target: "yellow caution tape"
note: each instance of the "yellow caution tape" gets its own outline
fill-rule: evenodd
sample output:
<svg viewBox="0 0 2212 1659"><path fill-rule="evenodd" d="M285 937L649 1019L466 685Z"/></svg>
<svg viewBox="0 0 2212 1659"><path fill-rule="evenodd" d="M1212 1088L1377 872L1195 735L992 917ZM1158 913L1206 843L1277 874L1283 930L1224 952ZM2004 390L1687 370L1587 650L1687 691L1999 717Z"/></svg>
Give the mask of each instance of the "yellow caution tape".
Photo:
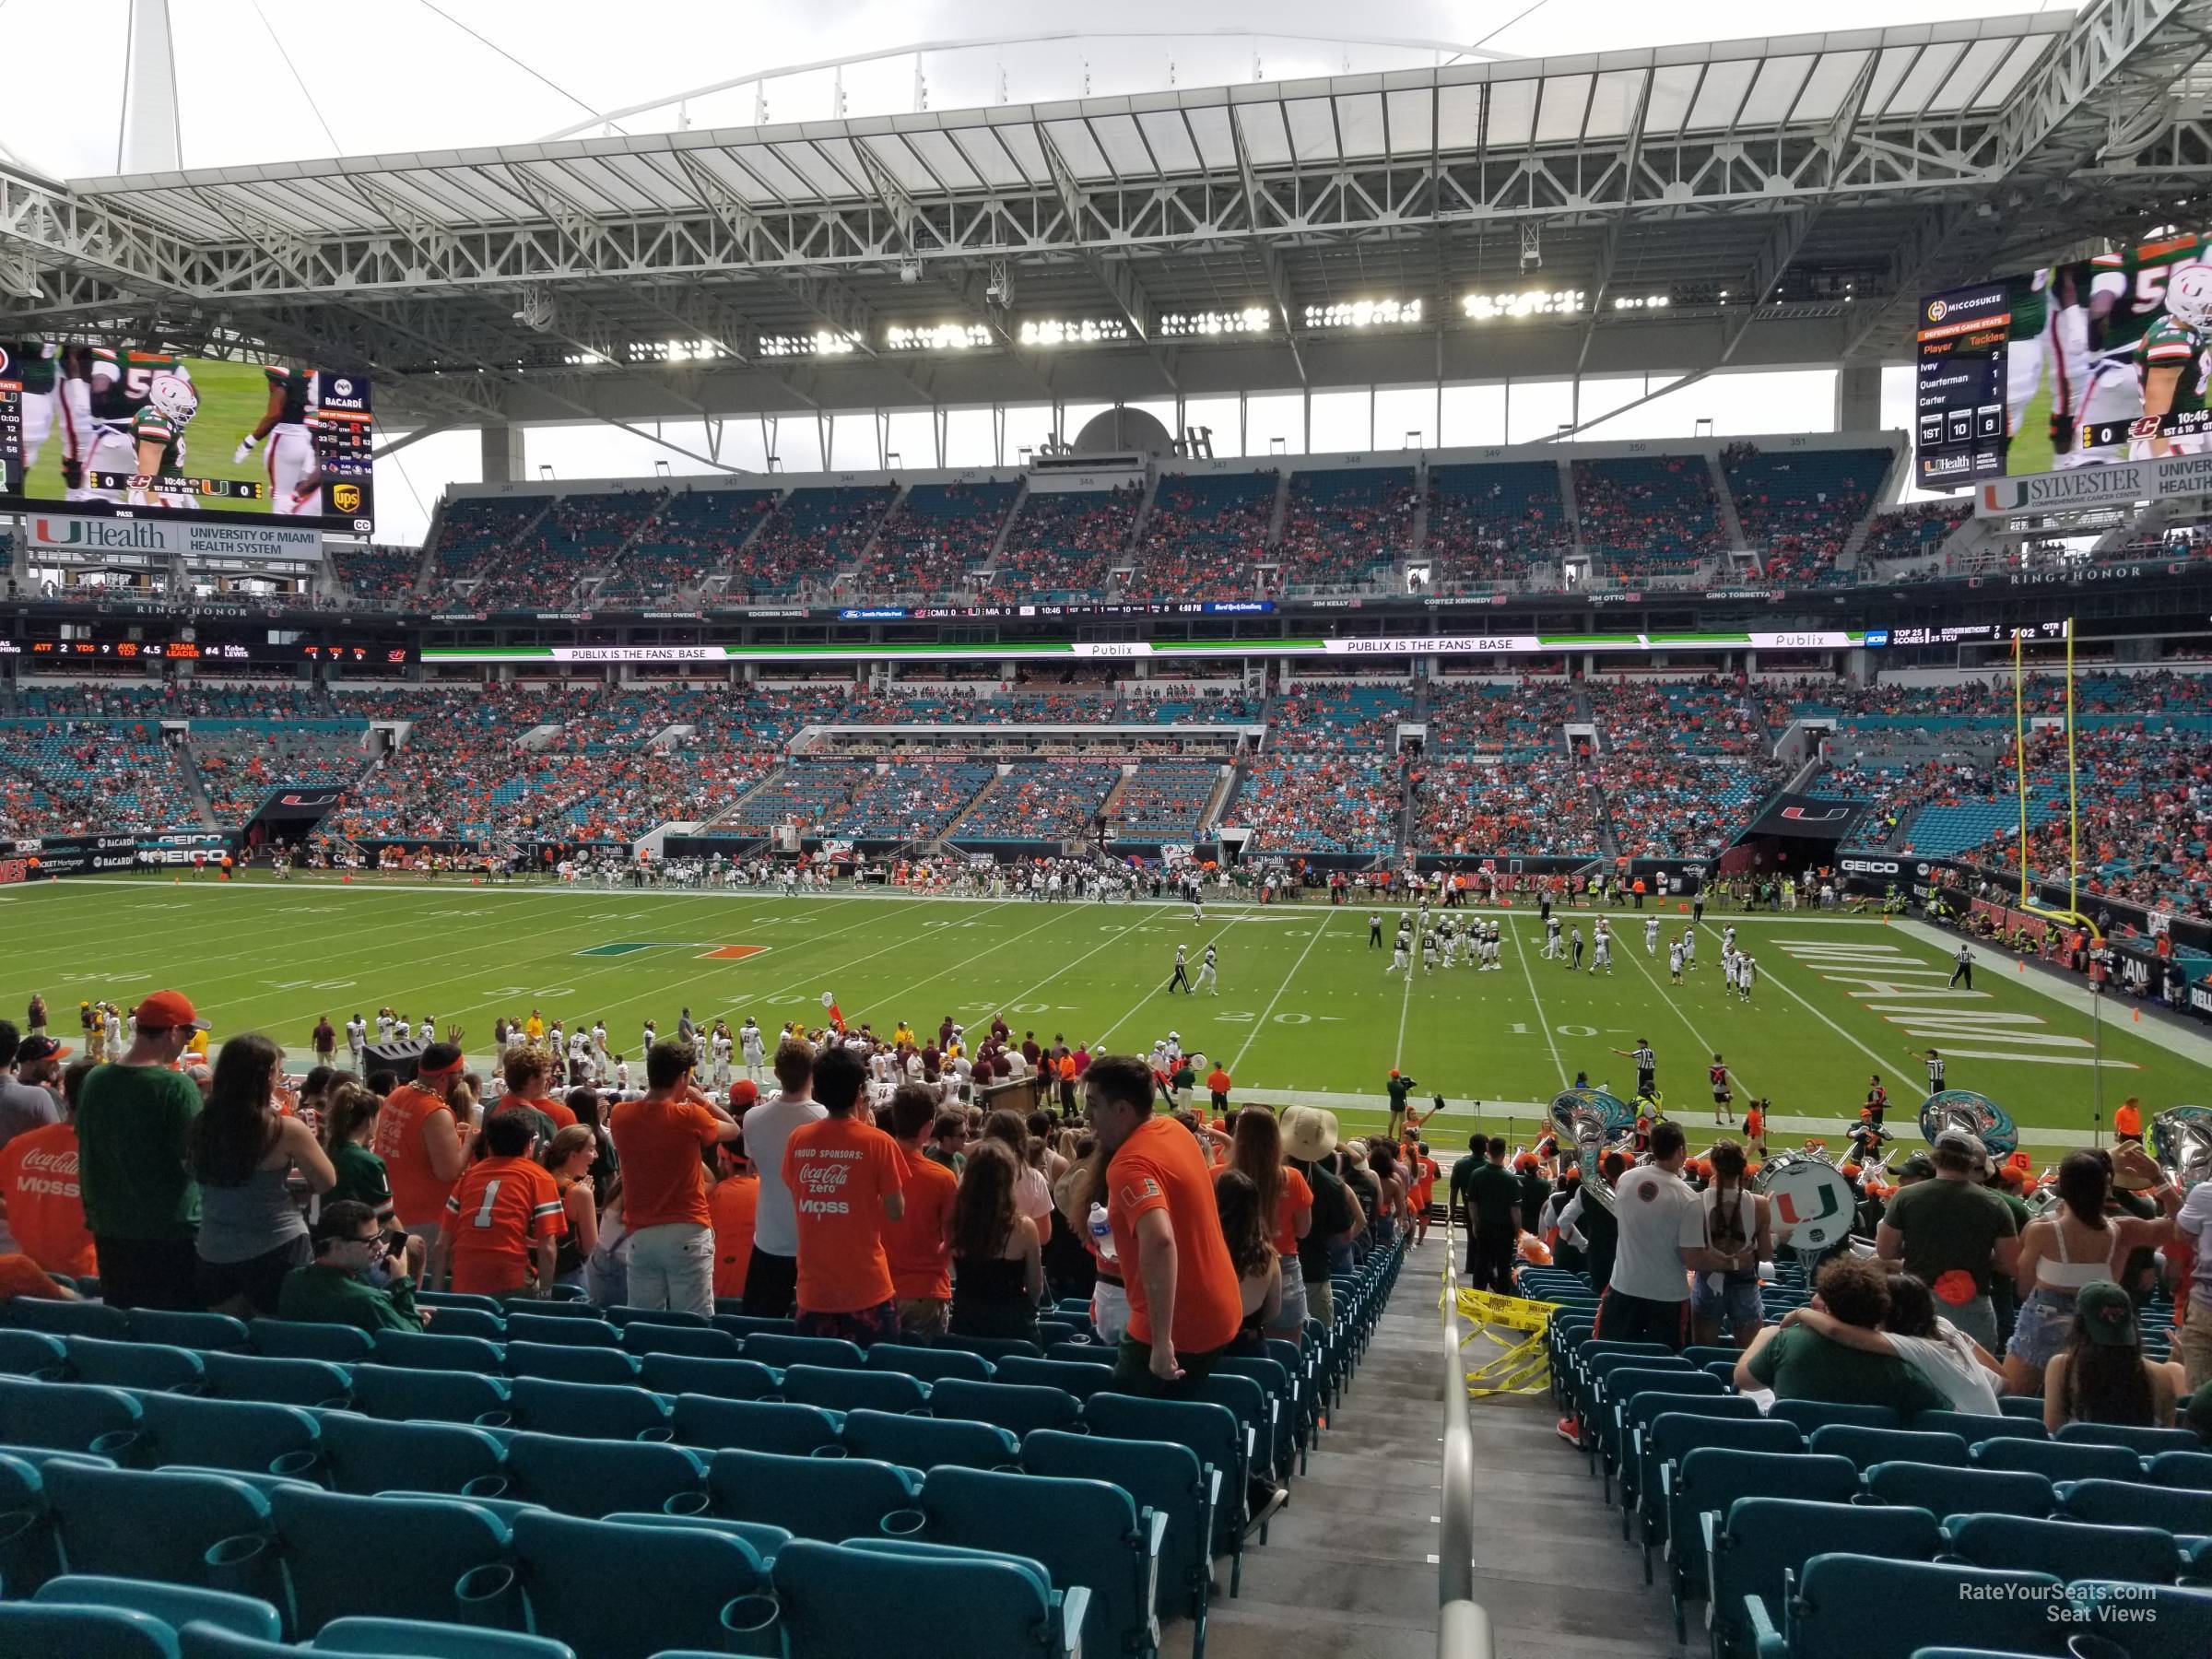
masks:
<svg viewBox="0 0 2212 1659"><path fill-rule="evenodd" d="M1465 1288L1457 1291L1457 1311L1471 1327L1462 1346L1478 1336L1498 1344L1504 1351L1465 1373L1469 1397L1500 1394L1535 1394L1549 1389L1549 1357L1543 1333L1557 1304ZM1493 1333L1492 1326L1530 1333L1524 1339L1509 1344Z"/></svg>
<svg viewBox="0 0 2212 1659"><path fill-rule="evenodd" d="M1457 1311L1462 1318L1479 1325L1500 1325L1523 1331L1540 1332L1546 1328L1551 1312L1559 1305L1555 1302L1524 1299L1463 1288L1457 1291Z"/></svg>

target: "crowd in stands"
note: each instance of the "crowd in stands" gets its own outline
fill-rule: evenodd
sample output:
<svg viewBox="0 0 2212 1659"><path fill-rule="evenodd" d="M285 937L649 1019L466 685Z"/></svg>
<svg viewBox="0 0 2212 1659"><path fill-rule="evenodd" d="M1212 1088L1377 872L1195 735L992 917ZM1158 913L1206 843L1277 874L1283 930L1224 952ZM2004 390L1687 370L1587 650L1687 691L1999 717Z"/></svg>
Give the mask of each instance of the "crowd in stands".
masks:
<svg viewBox="0 0 2212 1659"><path fill-rule="evenodd" d="M1859 568L1874 579L1885 579L1881 567L1900 560L1919 559L1936 552L1957 528L1972 515L1972 502L1946 500L1921 503L1877 514L1859 552Z"/></svg>
<svg viewBox="0 0 2212 1659"><path fill-rule="evenodd" d="M960 818L953 834L958 841L1069 841L1087 835L1123 774L1120 766L1112 764L1051 761L1014 767Z"/></svg>
<svg viewBox="0 0 2212 1659"><path fill-rule="evenodd" d="M541 495L456 497L445 500L435 523L430 552L436 598L458 603L464 596L461 585L484 577L495 571L519 538L552 504L552 498Z"/></svg>
<svg viewBox="0 0 2212 1659"><path fill-rule="evenodd" d="M1765 578L1795 586L1830 581L1844 547L1874 504L1892 462L1889 451L1870 449L1808 449L1763 452L1749 444L1736 444L1724 452L1723 465L1747 545L1762 557Z"/></svg>
<svg viewBox="0 0 2212 1659"><path fill-rule="evenodd" d="M186 744L217 820L227 826L244 823L276 786L331 787L351 783L370 762L367 727L359 723L335 720L274 722L194 721Z"/></svg>
<svg viewBox="0 0 2212 1659"><path fill-rule="evenodd" d="M962 589L967 570L984 563L1020 488L1017 483L987 481L914 485L892 509L868 552L855 564L857 591L867 597L898 594L942 594Z"/></svg>
<svg viewBox="0 0 2212 1659"><path fill-rule="evenodd" d="M1487 854L1493 853L1552 855L1594 856L1601 849L1602 832L1588 780L1563 754L1546 758L1521 757L1506 765L1445 756L1425 761L1414 769L1416 844L1423 851L1442 853Z"/></svg>
<svg viewBox="0 0 2212 1659"><path fill-rule="evenodd" d="M1022 499L996 559L992 595L1000 599L1042 598L1057 594L1098 594L1106 592L1108 571L1131 559L1132 529L1145 492L1141 483L1113 489L1084 491L1030 491Z"/></svg>
<svg viewBox="0 0 2212 1659"><path fill-rule="evenodd" d="M159 727L143 720L0 720L0 834L10 838L197 826L199 821L190 785L176 751Z"/></svg>
<svg viewBox="0 0 2212 1659"><path fill-rule="evenodd" d="M853 568L893 501L896 485L807 487L793 490L746 545L731 556L728 593L731 596L776 597L824 588L839 571Z"/></svg>
<svg viewBox="0 0 2212 1659"><path fill-rule="evenodd" d="M1495 581L1519 578L1532 559L1555 553L1571 543L1571 531L1560 492L1558 463L1543 462L1432 465L1429 472L1430 498L1423 546L1441 582Z"/></svg>
<svg viewBox="0 0 2212 1659"><path fill-rule="evenodd" d="M1292 854L1370 854L1392 852L1398 842L1401 794L1399 772L1387 756L1372 751L1335 751L1315 747L1272 750L1248 764L1243 783L1231 808L1231 818L1254 830L1250 851Z"/></svg>
<svg viewBox="0 0 2212 1659"><path fill-rule="evenodd" d="M1608 822L1619 853L1630 857L1718 857L1751 821L1760 802L1784 781L1788 771L1777 763L1745 753L1721 759L1659 748L1605 755L1594 774L1605 799Z"/></svg>
<svg viewBox="0 0 2212 1659"><path fill-rule="evenodd" d="M781 493L773 490L682 490L667 495L652 520L625 552L596 596L599 603L666 601L695 593L731 560L778 502Z"/></svg>
<svg viewBox="0 0 2212 1659"><path fill-rule="evenodd" d="M1255 567L1265 553L1280 475L1269 471L1162 476L1139 536L1129 594L1140 598L1213 600L1248 596L1259 589Z"/></svg>
<svg viewBox="0 0 2212 1659"><path fill-rule="evenodd" d="M1464 679L1433 680L1427 693L1427 748L1430 753L1511 752L1527 750L1558 750L1563 740L1565 724L1579 718L1578 698L1571 685L1536 682L1498 683Z"/></svg>
<svg viewBox="0 0 2212 1659"><path fill-rule="evenodd" d="M1318 584L1361 582L1412 546L1418 496L1412 466L1304 471L1292 474L1277 549L1286 582Z"/></svg>
<svg viewBox="0 0 2212 1659"><path fill-rule="evenodd" d="M381 608L392 606L412 589L424 558L420 549L370 544L357 544L335 538L325 542L331 560L333 574L340 590L352 599Z"/></svg>
<svg viewBox="0 0 2212 1659"><path fill-rule="evenodd" d="M1743 689L1735 684L1709 678L1692 683L1592 679L1587 688L1602 743L1608 752L1655 755L1669 753L1751 754L1768 747L1762 723L1752 716Z"/></svg>
<svg viewBox="0 0 2212 1659"><path fill-rule="evenodd" d="M1146 760L1130 774L1109 818L1112 834L1129 841L1186 841L1194 838L1203 826L1205 808L1221 782L1221 766L1210 763Z"/></svg>
<svg viewBox="0 0 2212 1659"><path fill-rule="evenodd" d="M996 775L994 765L971 762L899 761L871 771L819 825L823 833L839 837L916 840L932 838L945 829Z"/></svg>
<svg viewBox="0 0 2212 1659"><path fill-rule="evenodd" d="M557 497L548 512L514 538L489 566L470 598L475 608L487 611L566 608L578 603L582 580L607 565L633 535L655 514L666 492L638 490L598 494L572 494Z"/></svg>
<svg viewBox="0 0 2212 1659"><path fill-rule="evenodd" d="M1600 558L1603 573L1627 580L1690 573L1700 560L1724 551L1724 540L1710 465L1703 455L1655 456L1575 460L1573 476L1582 544Z"/></svg>

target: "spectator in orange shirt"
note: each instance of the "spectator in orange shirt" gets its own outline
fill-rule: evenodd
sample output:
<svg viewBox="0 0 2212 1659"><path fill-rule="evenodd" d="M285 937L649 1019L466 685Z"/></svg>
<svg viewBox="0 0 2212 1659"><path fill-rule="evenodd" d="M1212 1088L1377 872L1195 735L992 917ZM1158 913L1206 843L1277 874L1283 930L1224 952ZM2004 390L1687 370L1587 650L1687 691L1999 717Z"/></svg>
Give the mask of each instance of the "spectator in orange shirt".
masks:
<svg viewBox="0 0 2212 1659"><path fill-rule="evenodd" d="M751 1258L760 1184L741 1138L722 1144L719 1150L719 1177L708 1198L715 1247L712 1288L716 1300L742 1299Z"/></svg>
<svg viewBox="0 0 2212 1659"><path fill-rule="evenodd" d="M677 1039L653 1042L646 1056L647 1094L614 1107L608 1123L621 1172L623 1213L630 1236L629 1300L632 1306L712 1314L715 1241L700 1148L740 1139L740 1124L692 1085L696 1049Z"/></svg>
<svg viewBox="0 0 2212 1659"><path fill-rule="evenodd" d="M1227 1111L1231 1085L1231 1077L1223 1065L1217 1063L1206 1079L1213 1109L1218 1116Z"/></svg>
<svg viewBox="0 0 2212 1659"><path fill-rule="evenodd" d="M417 1078L393 1090L378 1118L371 1148L386 1163L395 1217L408 1235L434 1244L453 1183L463 1171L475 1125L460 1124L451 1101L464 1071L462 1050L451 1042L433 1042L422 1053Z"/></svg>
<svg viewBox="0 0 2212 1659"><path fill-rule="evenodd" d="M1095 1059L1084 1076L1087 1115L1108 1161L1104 1184L1115 1254L1125 1277L1131 1321L1119 1347L1114 1387L1147 1395L1184 1393L1211 1371L1221 1351L1237 1335L1242 1315L1239 1278L1221 1231L1205 1157L1182 1124L1152 1112L1152 1080L1147 1064L1135 1056L1110 1055Z"/></svg>
<svg viewBox="0 0 2212 1659"><path fill-rule="evenodd" d="M1300 1258L1300 1241L1309 1234L1313 1221L1314 1194L1305 1176L1287 1162L1280 1122L1265 1106L1248 1106L1235 1118L1228 1162L1213 1173L1217 1183L1230 1170L1242 1173L1253 1184L1267 1234L1280 1262L1281 1297L1276 1316L1266 1324L1265 1335L1300 1342L1309 1306Z"/></svg>
<svg viewBox="0 0 2212 1659"><path fill-rule="evenodd" d="M78 1182L78 1146L75 1124L76 1099L84 1080L98 1063L84 1057L72 1063L62 1077L65 1112L63 1121L14 1135L0 1151L0 1199L18 1249L42 1270L74 1277L97 1275L96 1251L85 1217Z"/></svg>
<svg viewBox="0 0 2212 1659"><path fill-rule="evenodd" d="M925 1085L909 1083L899 1086L890 1102L890 1132L901 1154L904 1208L900 1219L885 1229L884 1240L902 1337L930 1339L947 1333L951 1293L949 1241L952 1216L961 1182L948 1166L926 1154L929 1137L936 1125L936 1097Z"/></svg>
<svg viewBox="0 0 2212 1659"><path fill-rule="evenodd" d="M2127 1097L2114 1113L2113 1125L2116 1139L2140 1144L2142 1140L2142 1119L2138 1098Z"/></svg>
<svg viewBox="0 0 2212 1659"><path fill-rule="evenodd" d="M861 1121L853 1112L865 1076L858 1059L841 1046L818 1054L814 1070L814 1097L829 1116L795 1129L786 1143L782 1174L794 1202L798 1241L797 1329L800 1335L843 1338L865 1347L877 1341L895 1341L900 1328L885 1241L886 1222L897 1223L904 1214L902 1159L890 1136Z"/></svg>
<svg viewBox="0 0 2212 1659"><path fill-rule="evenodd" d="M516 1111L535 1114L535 1129L541 1147L550 1142L559 1130L577 1124L577 1113L550 1093L556 1062L545 1050L519 1045L507 1050L502 1058L501 1070L506 1091L492 1106L491 1112Z"/></svg>
<svg viewBox="0 0 2212 1659"><path fill-rule="evenodd" d="M433 1248L429 1274L440 1279L450 1265L455 1292L497 1296L524 1293L545 1295L555 1282L559 1241L567 1227L560 1194L552 1175L529 1158L533 1133L525 1117L512 1112L488 1121L483 1135L488 1155L466 1171L448 1197L445 1220Z"/></svg>

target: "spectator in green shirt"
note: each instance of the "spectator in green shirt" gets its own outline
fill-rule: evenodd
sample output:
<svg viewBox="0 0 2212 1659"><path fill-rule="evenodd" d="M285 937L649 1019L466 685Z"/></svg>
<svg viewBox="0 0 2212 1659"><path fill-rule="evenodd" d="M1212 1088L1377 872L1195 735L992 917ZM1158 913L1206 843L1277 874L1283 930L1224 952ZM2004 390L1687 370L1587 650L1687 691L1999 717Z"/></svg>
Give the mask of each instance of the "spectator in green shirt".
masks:
<svg viewBox="0 0 2212 1659"><path fill-rule="evenodd" d="M200 1190L188 1163L188 1132L203 1108L200 1090L174 1067L201 1025L190 999L175 990L150 994L135 1009L135 1036L121 1061L100 1065L86 1079L76 1118L79 1145L79 1183L88 1228L94 1239L104 1300L116 1307L190 1311L203 1308L196 1286Z"/></svg>
<svg viewBox="0 0 2212 1659"><path fill-rule="evenodd" d="M1388 1137L1394 1145L1401 1137L1405 1129L1409 1095L1419 1087L1415 1080L1393 1068L1386 1085L1389 1100Z"/></svg>
<svg viewBox="0 0 2212 1659"><path fill-rule="evenodd" d="M1996 1352L2000 1343L1995 1311L1991 1297L1994 1272L2012 1277L2019 1253L2018 1229L2013 1212L1997 1194L1977 1183L1976 1177L1988 1157L1981 1139L1961 1130L1947 1129L1938 1135L1931 1153L1937 1178L1902 1188L1891 1200L1877 1230L1877 1254L1886 1263L1897 1263L1931 1288L1938 1301L1940 1312L1988 1351Z"/></svg>
<svg viewBox="0 0 2212 1659"><path fill-rule="evenodd" d="M325 1202L353 1201L367 1205L381 1225L389 1225L394 1213L387 1165L370 1147L383 1099L359 1083L344 1082L330 1091L325 1102L324 1144L338 1177Z"/></svg>
<svg viewBox="0 0 2212 1659"><path fill-rule="evenodd" d="M288 1273L279 1291L278 1315L286 1320L347 1324L373 1333L379 1330L419 1331L429 1323L431 1311L416 1306L414 1283L405 1270L409 1258L390 1253L392 1237L367 1205L352 1199L324 1204L313 1238L314 1261Z"/></svg>
<svg viewBox="0 0 2212 1659"><path fill-rule="evenodd" d="M1847 1347L1804 1324L1763 1327L1735 1366L1735 1380L1739 1390L1770 1389L1777 1398L1890 1406L1906 1418L1924 1409L1947 1409L1951 1401L1911 1365L1893 1356ZM1888 1271L1879 1260L1845 1256L1829 1262L1818 1276L1817 1306L1844 1325L1870 1331L1880 1329L1890 1306Z"/></svg>

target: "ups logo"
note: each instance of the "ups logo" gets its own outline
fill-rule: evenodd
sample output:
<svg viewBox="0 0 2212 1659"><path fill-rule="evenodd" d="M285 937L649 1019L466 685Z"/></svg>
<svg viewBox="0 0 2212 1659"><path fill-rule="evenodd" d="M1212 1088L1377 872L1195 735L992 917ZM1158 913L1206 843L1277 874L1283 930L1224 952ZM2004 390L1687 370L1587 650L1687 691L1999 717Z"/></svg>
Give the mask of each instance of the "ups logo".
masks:
<svg viewBox="0 0 2212 1659"><path fill-rule="evenodd" d="M358 512L361 503L361 488L357 483L344 482L332 485L330 495L332 509L335 513L348 514Z"/></svg>

